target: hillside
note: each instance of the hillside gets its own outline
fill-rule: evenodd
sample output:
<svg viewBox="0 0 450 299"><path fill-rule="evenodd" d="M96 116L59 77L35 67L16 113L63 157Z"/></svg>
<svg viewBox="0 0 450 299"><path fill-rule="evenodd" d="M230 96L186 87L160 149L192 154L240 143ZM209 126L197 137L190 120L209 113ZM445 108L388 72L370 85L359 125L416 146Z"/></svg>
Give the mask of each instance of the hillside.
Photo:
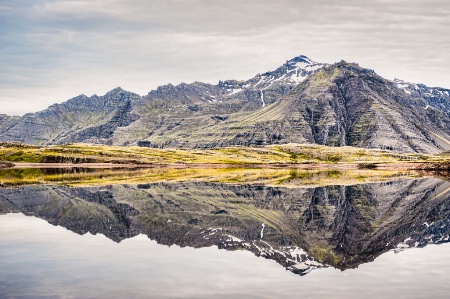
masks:
<svg viewBox="0 0 450 299"><path fill-rule="evenodd" d="M188 129L189 120L180 120L180 125L157 136L151 136L146 139L155 147L222 147L232 145L252 146L257 145L296 143L312 143L333 146L349 146L376 148L405 152L438 153L450 148L450 119L447 114L436 108L430 108L429 103L426 99L408 94L394 83L378 76L374 72L346 62L341 62L324 68L298 85L273 104L253 112L243 112L234 114L220 121L207 120L197 123L194 131Z"/></svg>
<svg viewBox="0 0 450 299"><path fill-rule="evenodd" d="M29 144L45 145L75 143L90 143L161 148L211 148L233 146L257 146L274 144L303 143L333 146L350 146L389 150L399 152L410 152L434 154L450 150L450 102L449 91L441 88L432 88L419 84L406 83L400 80L390 81L378 76L375 72L344 61L330 65L315 62L304 56L297 56L273 71L260 74L246 81L230 80L221 81L216 85L198 82L187 84L161 86L142 97L136 94L117 88L102 96L79 96L61 104L56 104L40 112L27 114L22 117L11 117L0 114L0 141L16 141Z"/></svg>
<svg viewBox="0 0 450 299"><path fill-rule="evenodd" d="M8 127L0 132L0 141L14 141L32 144L46 144L76 142L107 143L117 127L128 125L136 119L136 116L131 113L132 102L141 99L139 95L117 88L112 90L103 96L94 95L90 97L83 95L73 98L61 104L54 104L45 110L35 113L29 113L20 118L16 117L7 119L8 123ZM0 128L5 126L4 121Z"/></svg>

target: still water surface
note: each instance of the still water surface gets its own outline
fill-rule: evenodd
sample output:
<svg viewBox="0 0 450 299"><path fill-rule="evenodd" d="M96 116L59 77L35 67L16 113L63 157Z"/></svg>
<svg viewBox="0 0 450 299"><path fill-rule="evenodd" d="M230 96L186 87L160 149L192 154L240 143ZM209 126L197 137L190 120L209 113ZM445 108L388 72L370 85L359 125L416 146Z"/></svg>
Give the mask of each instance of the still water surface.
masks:
<svg viewBox="0 0 450 299"><path fill-rule="evenodd" d="M0 298L278 298L283 297L308 298L448 298L449 288L446 275L450 272L450 246L447 242L450 230L450 182L442 178L426 177L403 177L361 184L336 184L319 186L301 185L301 178L307 176L290 173L292 182L287 186L270 184L177 181L85 186L65 186L57 183L0 188Z"/></svg>

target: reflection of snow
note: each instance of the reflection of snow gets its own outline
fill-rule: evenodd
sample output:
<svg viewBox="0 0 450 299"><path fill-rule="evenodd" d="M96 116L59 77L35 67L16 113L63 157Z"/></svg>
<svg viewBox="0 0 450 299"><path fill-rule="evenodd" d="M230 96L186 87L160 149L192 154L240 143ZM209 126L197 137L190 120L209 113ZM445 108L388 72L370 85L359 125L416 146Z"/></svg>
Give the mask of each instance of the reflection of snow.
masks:
<svg viewBox="0 0 450 299"><path fill-rule="evenodd" d="M234 233L227 233L225 229L221 228L208 228L202 232L204 239L211 239L211 235L215 239L219 239L223 248L235 250L240 248L248 250L259 256L270 259L274 259L287 268L285 269L301 275L304 275L315 269L328 267L307 254L304 250L299 247L293 246L283 246L276 249L270 244L262 239L264 236L264 231L266 226L263 222L261 225L260 238L259 240L245 241L234 236Z"/></svg>
<svg viewBox="0 0 450 299"><path fill-rule="evenodd" d="M231 235L228 234L226 235L229 239L228 238L227 242L233 241L231 242L243 242L243 240Z"/></svg>

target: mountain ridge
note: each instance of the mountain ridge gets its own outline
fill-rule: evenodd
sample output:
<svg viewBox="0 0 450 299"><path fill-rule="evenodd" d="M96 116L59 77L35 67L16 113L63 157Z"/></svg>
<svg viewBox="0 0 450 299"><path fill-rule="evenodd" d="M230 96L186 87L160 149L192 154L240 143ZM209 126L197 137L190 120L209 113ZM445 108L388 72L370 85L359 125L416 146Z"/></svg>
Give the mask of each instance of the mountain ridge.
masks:
<svg viewBox="0 0 450 299"><path fill-rule="evenodd" d="M60 104L55 104L40 112L27 114L22 117L0 116L0 141L17 141L25 143L45 145L83 142L113 145L134 145L163 148L168 147L195 148L221 147L235 145L252 146L289 143L313 143L335 146L349 145L353 146L384 149L402 152L437 153L450 150L450 90L409 83L399 80L390 81L377 75L374 71L343 61L331 65L316 62L302 55L287 61L275 70L259 74L247 81L229 80L221 81L216 85L199 82L162 85L142 97L118 87L101 96L94 95L90 97L80 95Z"/></svg>

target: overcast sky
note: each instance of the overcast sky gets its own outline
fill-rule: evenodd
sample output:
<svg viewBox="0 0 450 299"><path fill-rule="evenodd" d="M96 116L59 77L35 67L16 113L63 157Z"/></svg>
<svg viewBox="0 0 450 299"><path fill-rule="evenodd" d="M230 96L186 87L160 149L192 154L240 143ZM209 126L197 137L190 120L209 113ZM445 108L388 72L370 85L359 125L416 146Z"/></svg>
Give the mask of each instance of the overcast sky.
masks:
<svg viewBox="0 0 450 299"><path fill-rule="evenodd" d="M226 79L248 79L259 73L275 69L289 59L302 54L318 62L334 63L343 59L374 70L388 79L400 78L412 82L450 88L450 0L352 0L348 1L326 0L303 1L299 0L128 0L54 1L48 0L0 0L0 113L19 115L44 109L52 103L61 102L80 94L101 95L118 86L142 95L162 84L199 81L213 83Z"/></svg>

